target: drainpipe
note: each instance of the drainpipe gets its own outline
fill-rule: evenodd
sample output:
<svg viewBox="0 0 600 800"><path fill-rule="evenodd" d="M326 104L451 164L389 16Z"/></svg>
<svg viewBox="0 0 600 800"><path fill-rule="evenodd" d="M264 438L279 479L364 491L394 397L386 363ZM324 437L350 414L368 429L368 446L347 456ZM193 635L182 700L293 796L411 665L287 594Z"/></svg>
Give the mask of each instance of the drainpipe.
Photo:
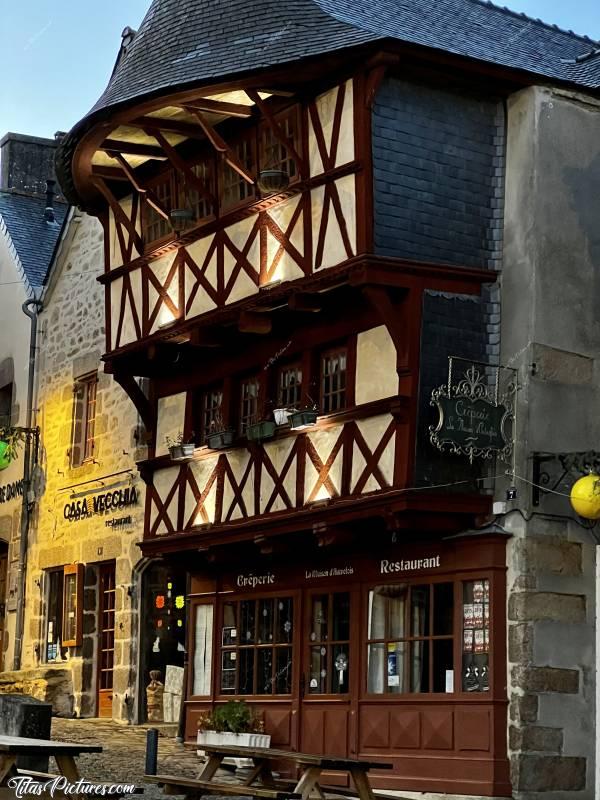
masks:
<svg viewBox="0 0 600 800"><path fill-rule="evenodd" d="M23 303L22 310L30 318L31 324L27 400L26 425L26 433L24 451L24 462L22 504L20 527L20 543L17 590L17 612L15 632L15 644L13 662L13 670L20 670L21 666L25 612L26 568L28 545L28 538L31 515L30 491L31 487L32 464L31 452L32 438L34 434L32 430L34 395L34 385L37 347L37 317L43 306L40 299L29 299ZM37 459L37 434L34 454Z"/></svg>

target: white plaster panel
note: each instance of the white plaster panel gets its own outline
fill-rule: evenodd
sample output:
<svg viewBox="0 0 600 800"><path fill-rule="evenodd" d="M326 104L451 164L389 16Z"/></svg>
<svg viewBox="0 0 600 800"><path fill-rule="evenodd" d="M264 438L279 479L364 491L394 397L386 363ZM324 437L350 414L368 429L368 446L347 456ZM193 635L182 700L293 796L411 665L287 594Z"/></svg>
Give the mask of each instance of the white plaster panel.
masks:
<svg viewBox="0 0 600 800"><path fill-rule="evenodd" d="M270 459L276 473L280 475L295 443L294 438L288 438L267 443L264 447L266 456ZM297 460L294 458L286 474L283 485L292 505L296 504L296 484ZM260 495L261 513L263 513L271 497L274 485L267 471L263 468L261 475L261 491ZM271 512L288 509L279 493L269 511Z"/></svg>
<svg viewBox="0 0 600 800"><path fill-rule="evenodd" d="M179 474L179 467L171 467L166 469L155 471L153 478L153 485L163 503L165 502ZM174 529L177 530L178 491L175 491L166 509L167 515ZM156 531L158 535L170 532L162 519ZM158 513L155 503L152 506L151 525L153 525Z"/></svg>
<svg viewBox="0 0 600 800"><path fill-rule="evenodd" d="M319 430L315 430L307 434L317 453L322 463L326 462L332 452L344 426L340 425L335 427ZM334 496L340 495L341 489L341 480L343 447L340 447L336 458L329 471L328 476L335 488ZM318 472L307 454L306 460L305 485L305 501L310 495L318 480ZM326 486L321 485L312 501L327 499L331 496Z"/></svg>
<svg viewBox="0 0 600 800"><path fill-rule="evenodd" d="M174 440L177 437L178 433L183 431L185 418L186 393L183 392L178 394L159 398L158 402L157 421L156 450L156 456L164 455L168 453L168 447L166 441L167 436Z"/></svg>
<svg viewBox="0 0 600 800"><path fill-rule="evenodd" d="M111 340L110 345L111 349L115 349L120 346L117 340L117 335L120 312L123 281L122 277L111 282L110 288L111 306Z"/></svg>
<svg viewBox="0 0 600 800"><path fill-rule="evenodd" d="M330 201L326 229L322 261L320 268L327 268L338 265L349 258L343 239L333 205ZM338 179L335 183L339 194L342 213L345 222L352 254L356 254L356 213L355 180L354 174ZM316 187L311 193L313 253L316 254L324 202L324 187Z"/></svg>
<svg viewBox="0 0 600 800"><path fill-rule="evenodd" d="M191 489L188 482L186 490L184 518L185 518L185 525L199 525L203 524L207 521L213 523L215 518L216 497L217 485L218 481L215 478L203 504L208 520L204 519L200 512L196 513L197 502ZM190 467L201 496L210 481L217 464L219 456L215 455L214 457L208 457L190 462Z"/></svg>
<svg viewBox="0 0 600 800"><path fill-rule="evenodd" d="M227 458L237 484L240 484L248 466L250 459L250 454L248 450L237 448L227 453ZM223 503L223 518L225 519L231 510L234 503L235 505L231 514L231 519L239 519L245 516L241 507L234 495L234 491L230 480L226 475L224 480ZM248 505L247 496L242 491L242 499L246 508L246 513L249 517L254 514L253 498L254 476L254 471L251 467L247 480L252 488L250 496L252 505Z"/></svg>
<svg viewBox="0 0 600 800"><path fill-rule="evenodd" d="M357 405L397 395L398 389L398 378L396 370L396 349L386 327L383 325L357 334L356 372L356 401Z"/></svg>
<svg viewBox="0 0 600 800"><path fill-rule="evenodd" d="M292 280L303 277L304 273L294 258L285 250L271 278L272 281L281 281ZM270 210L269 215L285 235L293 215L302 199L299 195ZM301 212L298 217L291 232L288 233L290 241L300 254L304 254L303 223L303 213ZM269 269L280 247L279 242L272 234L268 232L267 241L267 269Z"/></svg>
<svg viewBox="0 0 600 800"><path fill-rule="evenodd" d="M164 286L177 253L172 252L164 255L153 262L149 266L162 286ZM172 312L165 303L161 300L160 309L152 327L151 333L155 332L161 326L166 325L173 321L175 318ZM173 278L166 292L175 306L179 307L179 278L177 273ZM149 282L149 309L151 314L159 297L158 292L154 289L153 285Z"/></svg>
<svg viewBox="0 0 600 800"><path fill-rule="evenodd" d="M372 454L375 451L382 439L384 434L393 418L390 414L383 414L357 421L358 428ZM392 485L393 481L395 454L395 435L393 434L390 441L384 450L378 462L379 468L386 483L384 487L380 485L378 480L371 476L363 489L363 493L379 490ZM353 451L351 486L353 492L366 464L366 462L355 444Z"/></svg>
<svg viewBox="0 0 600 800"><path fill-rule="evenodd" d="M335 167L343 165L355 159L354 128L354 111L353 80L348 80L345 85L344 105L342 110L341 125L338 145L335 163Z"/></svg>
<svg viewBox="0 0 600 800"><path fill-rule="evenodd" d="M197 266L199 270L203 268L215 235L211 235L198 240L187 247L187 253ZM213 309L216 305L204 289L200 288L196 293L191 306L186 316L190 318L204 313ZM216 290L217 286L217 257L215 248L204 273L205 280ZM184 281L184 291L186 307L192 291L197 283L197 278L186 265Z"/></svg>

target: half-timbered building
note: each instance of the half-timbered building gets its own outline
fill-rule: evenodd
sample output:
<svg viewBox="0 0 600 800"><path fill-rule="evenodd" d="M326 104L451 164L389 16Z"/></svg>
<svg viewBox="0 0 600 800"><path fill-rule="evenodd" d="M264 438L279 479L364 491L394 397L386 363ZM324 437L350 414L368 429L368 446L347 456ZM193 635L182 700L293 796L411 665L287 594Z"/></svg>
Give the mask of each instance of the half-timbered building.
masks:
<svg viewBox="0 0 600 800"><path fill-rule="evenodd" d="M376 786L391 789L503 797L512 795L507 736L506 533L482 525L490 519L492 497L480 472L436 454L427 437L429 391L444 380L447 355L488 362L499 358L498 272L502 266L507 127L514 126L510 98L539 83L593 92L599 81L598 63L580 57L593 50L591 41L475 0L430 4L341 3L318 0L243 3L154 1L138 32L127 29L112 77L101 99L63 142L59 160L63 185L71 200L99 217L104 225L105 367L129 394L150 434L150 456L138 465L147 487L143 554L187 573L187 671L186 736L193 740L199 714L231 698L245 698L261 711L274 746L393 761L394 770L373 778Z"/></svg>

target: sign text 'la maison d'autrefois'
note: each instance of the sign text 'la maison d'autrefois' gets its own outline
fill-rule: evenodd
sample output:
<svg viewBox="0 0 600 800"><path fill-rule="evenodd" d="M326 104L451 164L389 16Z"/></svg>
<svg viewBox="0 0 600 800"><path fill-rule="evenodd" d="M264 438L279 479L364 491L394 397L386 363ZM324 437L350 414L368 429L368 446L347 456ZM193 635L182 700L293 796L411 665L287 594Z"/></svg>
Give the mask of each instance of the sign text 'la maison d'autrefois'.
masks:
<svg viewBox="0 0 600 800"><path fill-rule="evenodd" d="M136 487L128 487L124 489L120 489L96 495L90 498L86 497L82 499L65 504L63 512L64 518L71 522L79 521L83 519L88 518L96 514L100 514L121 509L129 506L136 505L138 501L138 495Z"/></svg>

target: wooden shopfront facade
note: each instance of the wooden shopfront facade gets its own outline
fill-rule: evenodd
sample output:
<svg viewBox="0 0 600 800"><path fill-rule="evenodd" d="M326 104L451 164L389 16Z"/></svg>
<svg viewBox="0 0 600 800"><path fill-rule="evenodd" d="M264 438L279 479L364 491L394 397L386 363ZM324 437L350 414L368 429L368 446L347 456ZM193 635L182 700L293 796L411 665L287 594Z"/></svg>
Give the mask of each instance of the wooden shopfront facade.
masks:
<svg viewBox="0 0 600 800"><path fill-rule="evenodd" d="M506 750L505 581L505 541L501 536L405 537L395 543L366 522L363 534L371 544L337 548L329 555L299 535L288 544L294 558L284 553L234 559L219 569L205 568L192 573L190 601L190 678L186 717L188 738L195 737L197 715L231 698L245 698L262 714L274 747L394 762L394 771L372 778L378 788L482 794L508 792Z"/></svg>

